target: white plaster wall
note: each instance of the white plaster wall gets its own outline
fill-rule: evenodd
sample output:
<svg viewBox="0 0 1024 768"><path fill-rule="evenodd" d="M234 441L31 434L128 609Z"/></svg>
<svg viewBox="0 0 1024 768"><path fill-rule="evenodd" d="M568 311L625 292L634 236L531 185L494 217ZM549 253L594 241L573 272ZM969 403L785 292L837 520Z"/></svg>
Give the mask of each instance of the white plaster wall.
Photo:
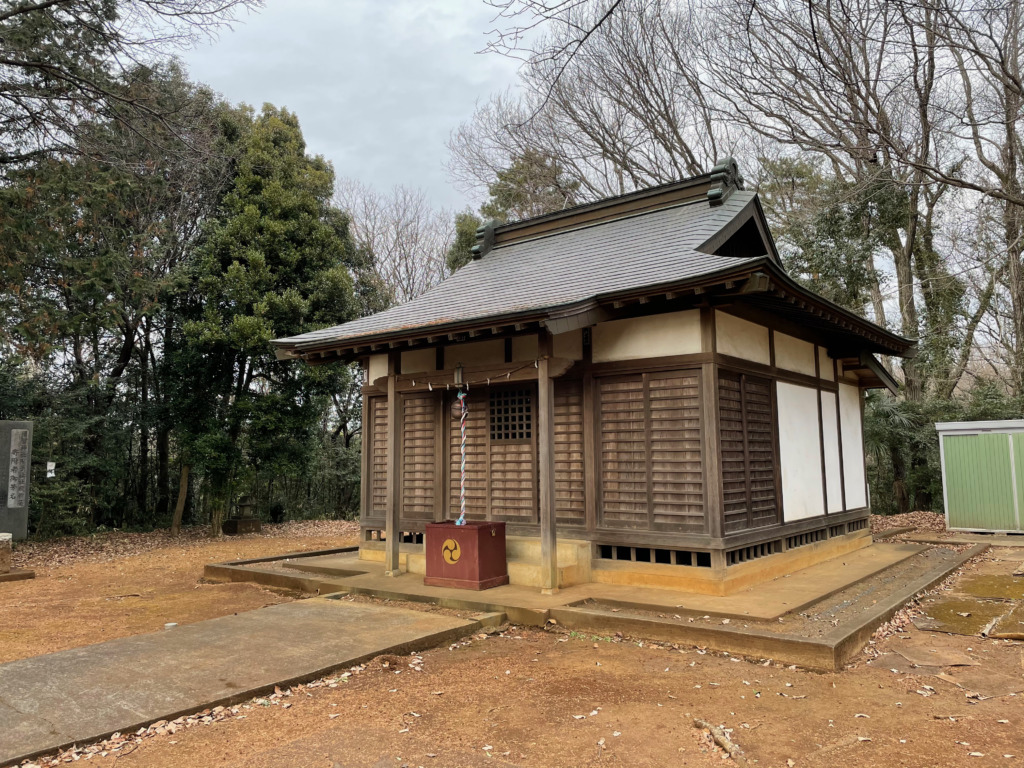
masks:
<svg viewBox="0 0 1024 768"><path fill-rule="evenodd" d="M836 394L829 392L821 392L823 448L825 463L827 502L828 513L843 511L842 482L840 466L839 437L836 404Z"/></svg>
<svg viewBox="0 0 1024 768"><path fill-rule="evenodd" d="M498 364L505 363L504 339L492 339L486 341L465 343L447 346L445 350L444 362L446 370L454 370L460 363L465 367Z"/></svg>
<svg viewBox="0 0 1024 768"><path fill-rule="evenodd" d="M848 384L839 383L839 402L843 463L843 474L847 509L861 508L867 505L866 479L864 472L864 450L859 388Z"/></svg>
<svg viewBox="0 0 1024 768"><path fill-rule="evenodd" d="M828 356L826 348L822 347L818 347L819 368L820 378L831 381L835 378L833 366L833 360Z"/></svg>
<svg viewBox="0 0 1024 768"><path fill-rule="evenodd" d="M436 351L433 347L426 349L405 351L401 353L401 373L406 374L428 372L436 370Z"/></svg>
<svg viewBox="0 0 1024 768"><path fill-rule="evenodd" d="M700 317L699 310L682 311L606 322L595 325L592 334L592 351L594 363L698 353L701 351Z"/></svg>
<svg viewBox="0 0 1024 768"><path fill-rule="evenodd" d="M552 336L553 346L553 356L555 357L576 360L583 360L583 333L581 328L576 330Z"/></svg>
<svg viewBox="0 0 1024 768"><path fill-rule="evenodd" d="M512 357L513 361L529 361L536 360L538 356L538 337L535 335L512 337Z"/></svg>
<svg viewBox="0 0 1024 768"><path fill-rule="evenodd" d="M813 344L783 333L774 332L775 363L777 367L812 376L816 376L815 363L815 349Z"/></svg>
<svg viewBox="0 0 1024 768"><path fill-rule="evenodd" d="M368 383L373 384L378 378L387 376L388 372L388 354L379 354L377 355L371 355L368 360Z"/></svg>
<svg viewBox="0 0 1024 768"><path fill-rule="evenodd" d="M817 390L787 383L779 382L777 386L780 461L781 469L783 514L786 522L824 515L825 509L821 472L821 447L818 427Z"/></svg>
<svg viewBox="0 0 1024 768"><path fill-rule="evenodd" d="M719 353L768 365L771 361L769 342L769 330L765 327L724 312L716 310L715 318L716 330L716 346Z"/></svg>

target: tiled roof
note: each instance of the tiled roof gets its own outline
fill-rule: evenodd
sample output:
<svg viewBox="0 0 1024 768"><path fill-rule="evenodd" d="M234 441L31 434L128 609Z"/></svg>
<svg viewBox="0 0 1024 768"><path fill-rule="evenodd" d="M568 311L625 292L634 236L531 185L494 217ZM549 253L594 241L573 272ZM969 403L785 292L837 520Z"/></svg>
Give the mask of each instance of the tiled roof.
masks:
<svg viewBox="0 0 1024 768"><path fill-rule="evenodd" d="M522 313L552 309L611 294L697 278L765 258L761 254L749 257L720 256L702 252L698 248L741 215L748 216L757 194L736 190L719 206L710 206L706 199L558 232L519 242L500 245L417 298L379 313L336 326L274 341L277 346L295 349L309 349L336 343L350 344L357 340L461 322L482 321Z"/></svg>

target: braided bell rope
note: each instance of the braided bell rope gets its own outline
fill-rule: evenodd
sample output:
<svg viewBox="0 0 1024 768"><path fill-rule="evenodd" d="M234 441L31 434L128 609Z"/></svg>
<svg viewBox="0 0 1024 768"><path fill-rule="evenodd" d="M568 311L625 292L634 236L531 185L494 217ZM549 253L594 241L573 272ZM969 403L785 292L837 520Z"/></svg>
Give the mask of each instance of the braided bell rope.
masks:
<svg viewBox="0 0 1024 768"><path fill-rule="evenodd" d="M460 389L457 395L461 408L460 425L461 440L460 447L461 456L460 473L460 516L456 521L456 525L465 525L466 521L465 517L466 513L466 496L465 492L466 478L466 453L467 431L467 416L468 408L466 400L468 394Z"/></svg>

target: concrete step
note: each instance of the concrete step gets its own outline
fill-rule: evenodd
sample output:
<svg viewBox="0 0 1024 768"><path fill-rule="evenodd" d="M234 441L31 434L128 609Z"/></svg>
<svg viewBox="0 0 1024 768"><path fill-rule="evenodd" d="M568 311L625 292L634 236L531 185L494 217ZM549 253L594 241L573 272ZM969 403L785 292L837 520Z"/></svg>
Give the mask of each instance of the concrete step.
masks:
<svg viewBox="0 0 1024 768"><path fill-rule="evenodd" d="M542 575L540 563L530 563L519 561L509 561L508 566L510 584L540 588L542 585ZM583 583L589 579L584 580L581 576L582 568L577 564L558 566L558 587L566 587Z"/></svg>
<svg viewBox="0 0 1024 768"><path fill-rule="evenodd" d="M506 542L507 560L512 561L519 561L539 564L541 560L541 550L539 538L517 537L507 537ZM558 539L556 543L557 558L559 565L564 564L568 565L590 559L590 543L582 540L564 539Z"/></svg>

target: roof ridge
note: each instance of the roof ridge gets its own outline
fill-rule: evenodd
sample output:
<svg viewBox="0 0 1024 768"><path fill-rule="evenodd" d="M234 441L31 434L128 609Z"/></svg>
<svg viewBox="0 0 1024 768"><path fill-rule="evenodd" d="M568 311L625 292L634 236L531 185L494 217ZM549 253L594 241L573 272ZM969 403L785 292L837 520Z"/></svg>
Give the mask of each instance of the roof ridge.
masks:
<svg viewBox="0 0 1024 768"><path fill-rule="evenodd" d="M491 219L476 230L477 244L471 248L473 259L479 259L498 246L532 238L536 235L560 232L578 228L578 224L595 223L622 218L623 214L649 212L687 202L706 201L713 207L722 204L733 192L745 188L736 162L731 156L717 162L710 172L655 186L597 200L523 220L501 224Z"/></svg>
<svg viewBox="0 0 1024 768"><path fill-rule="evenodd" d="M572 232L577 232L646 215L708 202L705 198L698 197L685 199L672 204L665 205L661 207L622 213L613 217L584 222L564 228L560 228L530 236L493 245L489 250L498 250L530 242L534 242Z"/></svg>

